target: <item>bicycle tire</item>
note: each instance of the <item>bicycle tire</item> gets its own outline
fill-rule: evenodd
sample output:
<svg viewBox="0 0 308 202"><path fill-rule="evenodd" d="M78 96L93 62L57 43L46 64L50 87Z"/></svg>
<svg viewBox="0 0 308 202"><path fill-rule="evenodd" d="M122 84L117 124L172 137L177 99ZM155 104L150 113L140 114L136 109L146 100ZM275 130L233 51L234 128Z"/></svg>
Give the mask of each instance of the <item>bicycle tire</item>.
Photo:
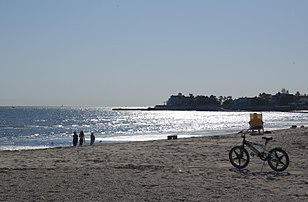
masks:
<svg viewBox="0 0 308 202"><path fill-rule="evenodd" d="M250 160L249 154L246 149L241 146L236 146L232 148L229 153L229 159L232 165L237 168L240 169L241 169L245 168L248 164Z"/></svg>
<svg viewBox="0 0 308 202"><path fill-rule="evenodd" d="M283 149L279 148L274 148L269 152L267 160L269 165L273 170L278 171L282 171L286 170L289 164L289 159L288 155Z"/></svg>

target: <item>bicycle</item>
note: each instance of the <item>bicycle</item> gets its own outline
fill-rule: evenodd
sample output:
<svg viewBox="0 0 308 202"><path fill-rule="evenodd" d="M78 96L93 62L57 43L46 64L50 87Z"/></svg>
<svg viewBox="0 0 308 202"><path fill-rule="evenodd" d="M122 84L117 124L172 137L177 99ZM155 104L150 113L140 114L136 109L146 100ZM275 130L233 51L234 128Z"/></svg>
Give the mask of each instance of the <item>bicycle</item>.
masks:
<svg viewBox="0 0 308 202"><path fill-rule="evenodd" d="M251 151L251 155L259 157L262 161L264 161L261 171L262 171L265 161L267 161L270 167L275 171L283 171L288 168L289 163L289 159L288 155L282 148L278 147L268 150L267 146L270 140L271 142L272 138L273 137L267 137L263 136L262 139L264 139L266 143L262 144L246 140L246 134L249 134L249 130L244 130L239 132L239 134L243 134L240 136L243 138L242 145L233 147L230 151L229 154L229 159L232 165L238 169L242 169L246 167L249 163L250 159L249 153L245 147L248 147Z"/></svg>

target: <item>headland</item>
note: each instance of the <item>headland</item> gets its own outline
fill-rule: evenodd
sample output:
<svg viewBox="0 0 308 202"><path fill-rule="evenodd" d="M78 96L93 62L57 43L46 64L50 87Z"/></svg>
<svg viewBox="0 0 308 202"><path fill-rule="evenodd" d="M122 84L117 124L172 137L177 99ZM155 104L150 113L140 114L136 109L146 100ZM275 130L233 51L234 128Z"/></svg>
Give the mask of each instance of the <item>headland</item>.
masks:
<svg viewBox="0 0 308 202"><path fill-rule="evenodd" d="M169 99L162 105L157 105L153 107L141 108L115 108L112 110L175 110L198 111L284 111L282 112L299 111L308 110L308 95L302 95L298 92L295 94L290 94L287 90L282 90L282 92L278 92L277 94L273 95L265 93L261 93L257 96L253 97L243 97L234 99L230 96L220 96L218 97L213 95L207 96L200 95L196 96L189 94L189 96L186 96L179 92L178 95L171 95Z"/></svg>

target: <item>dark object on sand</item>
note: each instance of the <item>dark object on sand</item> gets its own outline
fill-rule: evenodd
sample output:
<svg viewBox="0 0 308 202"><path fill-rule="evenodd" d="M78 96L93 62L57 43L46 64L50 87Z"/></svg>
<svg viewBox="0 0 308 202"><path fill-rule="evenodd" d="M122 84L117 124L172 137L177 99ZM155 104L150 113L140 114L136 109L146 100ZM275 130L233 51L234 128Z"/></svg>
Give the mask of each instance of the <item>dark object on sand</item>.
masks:
<svg viewBox="0 0 308 202"><path fill-rule="evenodd" d="M171 135L167 136L167 138L168 140L177 139L177 135Z"/></svg>

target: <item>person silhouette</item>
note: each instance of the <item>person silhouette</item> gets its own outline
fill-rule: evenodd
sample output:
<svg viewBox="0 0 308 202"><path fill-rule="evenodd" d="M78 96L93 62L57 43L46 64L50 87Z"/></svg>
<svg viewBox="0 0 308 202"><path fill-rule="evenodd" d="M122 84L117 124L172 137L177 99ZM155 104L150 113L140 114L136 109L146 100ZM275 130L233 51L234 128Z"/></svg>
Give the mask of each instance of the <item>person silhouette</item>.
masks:
<svg viewBox="0 0 308 202"><path fill-rule="evenodd" d="M93 132L92 131L90 138L91 138L90 143L90 145L93 145L95 141L95 136Z"/></svg>
<svg viewBox="0 0 308 202"><path fill-rule="evenodd" d="M82 146L82 144L83 144L85 140L85 136L83 131L81 131L79 135L79 145Z"/></svg>
<svg viewBox="0 0 308 202"><path fill-rule="evenodd" d="M78 136L76 132L77 131L74 131L73 138L73 146L77 146L78 140Z"/></svg>

